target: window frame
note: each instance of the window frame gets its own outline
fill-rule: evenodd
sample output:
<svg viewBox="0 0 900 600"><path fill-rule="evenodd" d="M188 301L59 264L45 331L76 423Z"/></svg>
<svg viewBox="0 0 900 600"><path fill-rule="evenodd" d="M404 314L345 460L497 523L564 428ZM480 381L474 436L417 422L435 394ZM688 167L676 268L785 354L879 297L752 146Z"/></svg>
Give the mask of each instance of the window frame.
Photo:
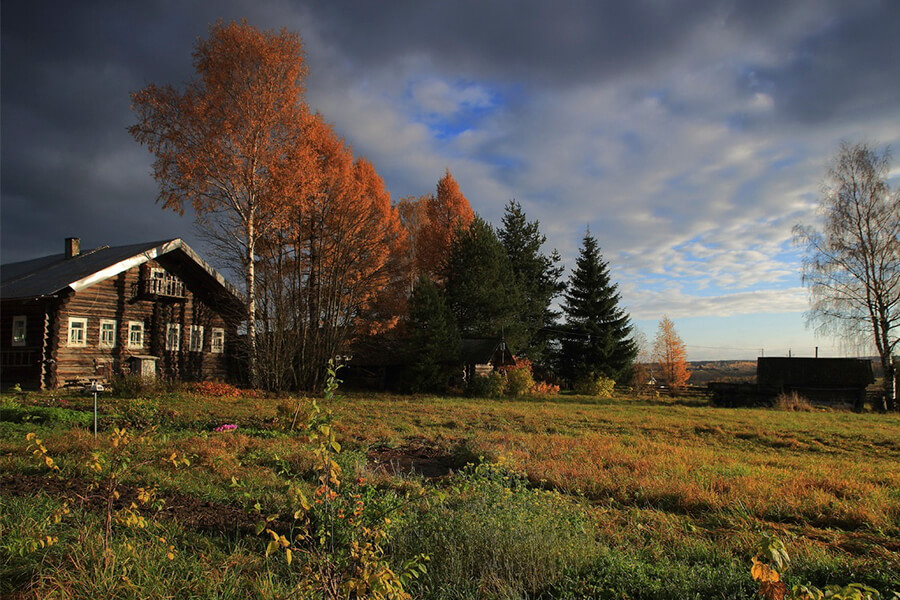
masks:
<svg viewBox="0 0 900 600"><path fill-rule="evenodd" d="M218 327L211 327L210 348L210 352L218 354L224 353L225 341L225 332L224 328Z"/></svg>
<svg viewBox="0 0 900 600"><path fill-rule="evenodd" d="M144 321L128 321L128 328L127 347L132 349L139 348L144 348ZM139 331L140 335L140 343L135 344L132 340L132 333L135 331Z"/></svg>
<svg viewBox="0 0 900 600"><path fill-rule="evenodd" d="M189 328L189 340L188 349L192 352L203 352L204 334L204 326L200 325L191 325Z"/></svg>
<svg viewBox="0 0 900 600"><path fill-rule="evenodd" d="M100 319L98 347L103 348L115 348L118 343L118 322L114 319ZM112 338L111 342L106 342L104 339L104 325L112 325Z"/></svg>
<svg viewBox="0 0 900 600"><path fill-rule="evenodd" d="M180 351L181 337L181 323L171 323L167 323L166 331L165 348L168 351L173 351L177 352ZM174 344L172 344L173 339L172 334L173 329L175 332Z"/></svg>
<svg viewBox="0 0 900 600"><path fill-rule="evenodd" d="M68 317L67 340L67 347L87 347L87 341L88 325L89 321L87 317ZM73 324L80 323L81 340L77 341L73 341Z"/></svg>
<svg viewBox="0 0 900 600"><path fill-rule="evenodd" d="M27 343L27 315L15 315L12 320L11 341L11 346L16 347L24 347ZM21 333L21 338L17 340L17 333Z"/></svg>

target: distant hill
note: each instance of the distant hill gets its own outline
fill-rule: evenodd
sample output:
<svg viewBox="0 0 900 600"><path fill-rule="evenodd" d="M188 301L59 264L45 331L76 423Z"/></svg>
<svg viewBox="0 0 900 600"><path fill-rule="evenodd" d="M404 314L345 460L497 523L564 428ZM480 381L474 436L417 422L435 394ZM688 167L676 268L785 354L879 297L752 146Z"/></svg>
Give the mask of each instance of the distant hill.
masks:
<svg viewBox="0 0 900 600"><path fill-rule="evenodd" d="M730 382L756 382L756 361L697 361L688 363L691 373L689 383L693 385L704 385L711 381Z"/></svg>

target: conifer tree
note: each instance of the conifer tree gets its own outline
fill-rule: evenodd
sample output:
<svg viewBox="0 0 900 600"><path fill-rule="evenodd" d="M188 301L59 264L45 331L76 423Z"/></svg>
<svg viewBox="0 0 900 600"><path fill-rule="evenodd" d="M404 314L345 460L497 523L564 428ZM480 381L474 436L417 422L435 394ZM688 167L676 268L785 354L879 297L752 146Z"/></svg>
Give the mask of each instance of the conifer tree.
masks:
<svg viewBox="0 0 900 600"><path fill-rule="evenodd" d="M611 281L607 262L602 258L597 240L586 232L564 299L563 309L566 316L566 334L562 340L559 368L562 376L572 383L586 375L601 375L612 378L617 382L629 381L637 349L631 337L631 327L627 313L618 305L620 300L616 284Z"/></svg>
<svg viewBox="0 0 900 600"><path fill-rule="evenodd" d="M442 391L447 385L460 352L460 339L454 318L447 306L440 289L426 275L420 275L416 283L409 301L409 328L410 334L407 348L409 353L409 366L406 376L405 386L411 392L434 391Z"/></svg>
<svg viewBox="0 0 900 600"><path fill-rule="evenodd" d="M454 238L447 266L446 281L446 295L448 305L456 319L461 335L465 337L504 337L513 351L518 352L528 342L528 336L518 314L521 303L521 295L511 268L509 259L492 226L477 215L471 225Z"/></svg>
<svg viewBox="0 0 900 600"><path fill-rule="evenodd" d="M540 232L539 221L529 222L520 204L512 199L507 205L498 236L507 254L515 281L521 295L521 303L517 315L529 339L526 346L520 349L520 353L526 354L533 363L540 363L546 356L547 337L540 334L541 329L555 323L560 313L551 308L552 301L566 288L560 279L563 269L559 264L560 258L555 249L547 256L540 251L547 238Z"/></svg>

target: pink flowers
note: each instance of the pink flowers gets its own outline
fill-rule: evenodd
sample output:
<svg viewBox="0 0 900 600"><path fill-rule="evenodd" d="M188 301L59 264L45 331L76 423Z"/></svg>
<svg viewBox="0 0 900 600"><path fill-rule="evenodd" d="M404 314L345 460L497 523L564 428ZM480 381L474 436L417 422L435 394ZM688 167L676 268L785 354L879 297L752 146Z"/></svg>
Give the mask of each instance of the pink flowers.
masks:
<svg viewBox="0 0 900 600"><path fill-rule="evenodd" d="M231 431L237 429L237 425L235 424L225 424L215 428L213 431L216 432L220 432Z"/></svg>

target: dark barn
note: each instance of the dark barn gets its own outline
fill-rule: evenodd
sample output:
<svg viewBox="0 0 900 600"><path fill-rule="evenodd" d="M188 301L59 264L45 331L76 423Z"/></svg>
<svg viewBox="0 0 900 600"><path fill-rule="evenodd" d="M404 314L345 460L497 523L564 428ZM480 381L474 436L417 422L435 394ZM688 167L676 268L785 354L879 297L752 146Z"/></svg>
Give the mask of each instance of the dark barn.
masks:
<svg viewBox="0 0 900 600"><path fill-rule="evenodd" d="M795 392L813 402L822 403L846 403L861 407L866 397L866 388L874 382L872 363L867 359L843 358L790 358L778 357L764 358L760 357L757 362L757 383L761 389L773 389L780 393Z"/></svg>

